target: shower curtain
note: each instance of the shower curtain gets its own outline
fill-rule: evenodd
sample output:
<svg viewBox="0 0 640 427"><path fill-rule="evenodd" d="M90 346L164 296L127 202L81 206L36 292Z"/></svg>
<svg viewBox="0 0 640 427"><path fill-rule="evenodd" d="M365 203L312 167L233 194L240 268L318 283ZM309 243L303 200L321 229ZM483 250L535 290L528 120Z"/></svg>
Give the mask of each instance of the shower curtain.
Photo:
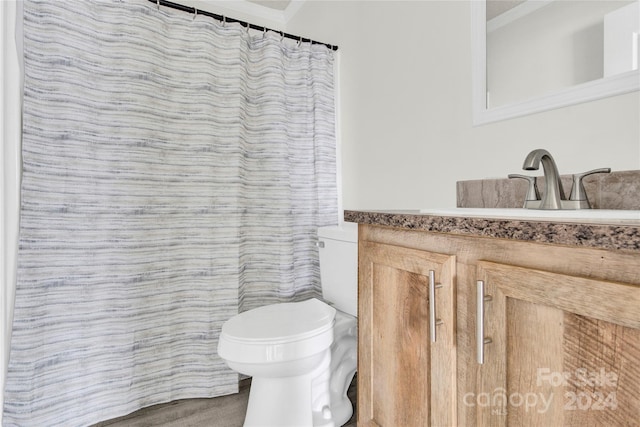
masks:
<svg viewBox="0 0 640 427"><path fill-rule="evenodd" d="M278 33L251 33L238 24L221 23L210 18L157 7L146 0L96 0L50 1L24 1L24 73L23 176L16 298L3 421L6 426L81 426L120 416L146 406L183 398L216 396L237 391L238 378L215 353L221 324L236 313L268 303L299 300L320 295L318 257L314 238L317 227L337 223L337 208L333 52L324 46L283 41Z"/></svg>

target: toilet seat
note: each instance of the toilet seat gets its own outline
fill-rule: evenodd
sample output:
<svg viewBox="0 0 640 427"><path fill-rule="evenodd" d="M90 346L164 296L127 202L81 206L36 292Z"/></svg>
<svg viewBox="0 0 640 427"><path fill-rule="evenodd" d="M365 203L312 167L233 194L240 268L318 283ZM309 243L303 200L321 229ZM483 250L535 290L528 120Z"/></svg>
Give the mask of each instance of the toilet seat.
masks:
<svg viewBox="0 0 640 427"><path fill-rule="evenodd" d="M228 320L222 327L218 351L220 357L237 362L246 363L277 363L312 356L328 348L333 341L333 328L336 312L334 308L314 298L302 302L274 304L261 307L242 313Z"/></svg>

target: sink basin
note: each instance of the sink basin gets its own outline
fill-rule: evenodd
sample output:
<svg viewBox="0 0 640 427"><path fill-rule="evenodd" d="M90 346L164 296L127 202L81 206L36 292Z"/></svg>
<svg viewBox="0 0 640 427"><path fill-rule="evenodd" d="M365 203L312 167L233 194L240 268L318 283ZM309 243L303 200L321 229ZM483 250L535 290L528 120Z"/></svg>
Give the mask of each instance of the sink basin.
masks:
<svg viewBox="0 0 640 427"><path fill-rule="evenodd" d="M421 209L419 214L441 216L470 217L476 217L496 219L526 220L583 223L607 224L620 225L640 225L640 210L618 210L596 209L572 210L545 210L527 209L487 208L457 208L443 209L431 208L429 209Z"/></svg>

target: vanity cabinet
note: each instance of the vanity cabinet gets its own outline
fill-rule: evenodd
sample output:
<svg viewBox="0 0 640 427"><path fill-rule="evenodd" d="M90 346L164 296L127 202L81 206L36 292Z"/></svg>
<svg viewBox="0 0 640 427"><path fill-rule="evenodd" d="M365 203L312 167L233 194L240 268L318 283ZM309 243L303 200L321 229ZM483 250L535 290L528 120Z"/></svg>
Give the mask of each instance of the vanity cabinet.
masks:
<svg viewBox="0 0 640 427"><path fill-rule="evenodd" d="M485 297L484 320L476 325L481 336L491 340L484 348L484 363L477 368L478 388L474 396L465 395L462 404L472 402L477 407L477 426L615 426L636 425L640 418L640 286L585 278L532 269L481 261L477 269L478 287L485 290L478 292L477 298Z"/></svg>
<svg viewBox="0 0 640 427"><path fill-rule="evenodd" d="M468 236L361 224L359 234L359 331L358 426L581 426L634 426L640 419L640 252L533 243L509 239ZM436 341L432 343L430 331L430 305L435 308ZM429 275L443 286L435 289L432 305L429 293ZM483 352L483 363L478 363L479 349ZM480 318L478 305L484 306Z"/></svg>
<svg viewBox="0 0 640 427"><path fill-rule="evenodd" d="M361 242L359 248L359 313L358 424L365 426L416 426L439 425L447 426L455 424L455 296L454 292L455 256L441 254L370 242Z"/></svg>

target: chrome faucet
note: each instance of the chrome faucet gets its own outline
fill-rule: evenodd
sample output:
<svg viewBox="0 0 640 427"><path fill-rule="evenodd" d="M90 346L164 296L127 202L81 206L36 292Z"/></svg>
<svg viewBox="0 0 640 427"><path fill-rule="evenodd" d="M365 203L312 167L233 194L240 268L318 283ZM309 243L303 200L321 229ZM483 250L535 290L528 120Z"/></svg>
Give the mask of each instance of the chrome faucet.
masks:
<svg viewBox="0 0 640 427"><path fill-rule="evenodd" d="M596 173L611 173L611 168L601 168L578 174L573 174L573 186L569 200L567 201L563 188L555 161L549 152L543 149L537 149L530 152L525 159L523 166L523 170L538 170L541 162L542 163L545 180L545 188L541 201L538 194L535 177L514 174L510 174L508 178L519 178L526 179L529 183L529 188L523 208L536 209L554 210L563 209L591 209L582 181L583 177Z"/></svg>
<svg viewBox="0 0 640 427"><path fill-rule="evenodd" d="M562 209L562 200L566 199L556 164L552 156L547 150L541 149L537 149L530 152L525 159L523 166L523 170L538 170L541 162L542 163L545 180L545 189L538 209Z"/></svg>

